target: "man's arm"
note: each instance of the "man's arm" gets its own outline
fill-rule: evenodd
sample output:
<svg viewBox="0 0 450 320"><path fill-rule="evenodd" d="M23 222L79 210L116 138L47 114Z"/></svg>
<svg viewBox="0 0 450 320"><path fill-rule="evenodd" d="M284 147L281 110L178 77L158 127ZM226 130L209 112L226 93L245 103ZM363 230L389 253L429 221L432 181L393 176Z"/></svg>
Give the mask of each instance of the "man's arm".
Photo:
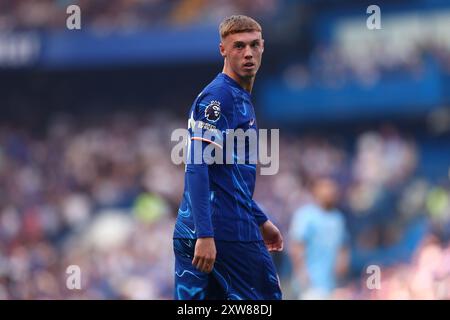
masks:
<svg viewBox="0 0 450 320"><path fill-rule="evenodd" d="M215 88L213 92L208 92L199 97L195 110L192 112L190 122L191 134L191 145L190 150L191 164L188 164L186 170L188 187L190 192L193 216L196 229L197 239L194 255L192 263L197 269L203 272L211 272L213 268L216 256L216 250L211 216L208 165L209 155L204 155L205 148L211 144L219 148L223 148L223 132L234 127L234 119L233 98L230 92L220 88ZM201 164L195 164L198 157L200 160Z"/></svg>
<svg viewBox="0 0 450 320"><path fill-rule="evenodd" d="M192 208L192 210L197 237L202 238L214 237L211 216L211 211L209 198L210 194L209 184L208 165L204 163L200 164L188 164L186 170L186 179L190 197Z"/></svg>
<svg viewBox="0 0 450 320"><path fill-rule="evenodd" d="M283 238L280 231L279 230L270 220L265 221L260 227L260 230L264 240L266 246L269 251L282 251L283 249Z"/></svg>
<svg viewBox="0 0 450 320"><path fill-rule="evenodd" d="M346 275L348 271L350 259L350 255L349 250L347 247L343 246L340 250L337 257L336 266L335 272L338 279L343 279Z"/></svg>
<svg viewBox="0 0 450 320"><path fill-rule="evenodd" d="M349 268L350 262L350 250L348 245L349 241L349 235L347 231L346 225L343 214L342 216L340 230L339 235L340 233L340 246L339 251L337 255L335 269L335 274L338 281L343 280L346 276Z"/></svg>
<svg viewBox="0 0 450 320"><path fill-rule="evenodd" d="M305 248L303 243L296 241L292 241L289 248L290 254L293 270L294 275L299 282L302 289L309 288L309 278L306 267L304 263L305 259Z"/></svg>
<svg viewBox="0 0 450 320"><path fill-rule="evenodd" d="M214 240L214 233L211 218L211 211L209 197L210 196L208 166L205 162L198 164L188 164L186 168L186 178L191 201L192 210L197 237L197 240L194 253L194 257L192 263L199 271L208 273L212 271L216 256L216 250ZM193 141L190 152L194 153L195 147L204 147L207 143L199 141Z"/></svg>
<svg viewBox="0 0 450 320"><path fill-rule="evenodd" d="M268 218L267 216L262 210L257 203L253 200L252 201L252 210L258 225L259 226L260 226L268 220Z"/></svg>
<svg viewBox="0 0 450 320"><path fill-rule="evenodd" d="M306 290L310 285L310 279L307 268L305 263L306 259L306 248L305 246L308 241L310 231L308 233L310 222L308 207L302 207L294 213L289 232L290 238L290 245L289 250L293 268L294 275L300 285L302 290Z"/></svg>
<svg viewBox="0 0 450 320"><path fill-rule="evenodd" d="M278 228L269 220L267 216L253 199L252 202L252 210L258 225L259 225L262 236L267 247L269 251L283 251L283 238Z"/></svg>

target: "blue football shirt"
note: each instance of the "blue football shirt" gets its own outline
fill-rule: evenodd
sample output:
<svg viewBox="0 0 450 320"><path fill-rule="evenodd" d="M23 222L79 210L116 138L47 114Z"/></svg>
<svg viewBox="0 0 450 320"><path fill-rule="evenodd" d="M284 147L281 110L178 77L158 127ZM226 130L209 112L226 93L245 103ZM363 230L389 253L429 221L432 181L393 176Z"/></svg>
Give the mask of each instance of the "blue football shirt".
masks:
<svg viewBox="0 0 450 320"><path fill-rule="evenodd" d="M186 164L185 186L182 200L179 209L173 237L193 239L199 237L213 237L217 240L234 241L259 241L263 239L258 227L268 219L253 199L256 176L256 165L253 161L249 161L250 154L257 154L257 144L249 145L249 139L245 139L245 160L243 164L238 161L237 143L234 148L232 157L235 162L222 164L214 163L206 164L206 160L202 158L202 164L190 163ZM189 112L189 128L190 138L189 157L193 161L193 144L201 143L201 150L212 145L223 150L223 160L227 159L227 135L231 129L254 130L257 136L257 124L250 94L233 79L224 73L220 73L196 98Z"/></svg>

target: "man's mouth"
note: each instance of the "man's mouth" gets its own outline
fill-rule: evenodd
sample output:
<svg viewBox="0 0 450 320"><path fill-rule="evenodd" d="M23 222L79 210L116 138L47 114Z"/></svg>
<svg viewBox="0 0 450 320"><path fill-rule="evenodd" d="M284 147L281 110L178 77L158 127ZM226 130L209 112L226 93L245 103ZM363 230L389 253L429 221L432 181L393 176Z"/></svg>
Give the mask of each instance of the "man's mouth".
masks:
<svg viewBox="0 0 450 320"><path fill-rule="evenodd" d="M253 63L249 62L244 64L244 68L252 68L256 65Z"/></svg>

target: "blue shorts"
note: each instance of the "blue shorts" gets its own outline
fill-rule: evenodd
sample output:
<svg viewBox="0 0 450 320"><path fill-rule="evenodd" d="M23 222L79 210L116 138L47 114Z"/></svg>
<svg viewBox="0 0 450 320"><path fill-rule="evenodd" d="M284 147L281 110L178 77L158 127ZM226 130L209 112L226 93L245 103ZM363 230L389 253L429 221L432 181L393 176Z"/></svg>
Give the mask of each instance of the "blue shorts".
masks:
<svg viewBox="0 0 450 320"><path fill-rule="evenodd" d="M175 255L175 290L174 294L176 300L228 300L281 300L282 295L277 274L271 257L263 241L242 242L215 241L217 253L213 271L209 274L201 272L192 265L196 240L188 239L174 239L173 243Z"/></svg>

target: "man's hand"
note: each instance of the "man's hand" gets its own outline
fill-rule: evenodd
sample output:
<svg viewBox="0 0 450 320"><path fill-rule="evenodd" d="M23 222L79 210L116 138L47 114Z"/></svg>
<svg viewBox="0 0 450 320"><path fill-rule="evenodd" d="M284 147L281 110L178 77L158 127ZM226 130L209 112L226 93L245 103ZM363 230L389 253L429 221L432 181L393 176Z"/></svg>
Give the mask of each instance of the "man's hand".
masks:
<svg viewBox="0 0 450 320"><path fill-rule="evenodd" d="M209 273L212 271L216 257L216 249L215 245L214 238L198 238L196 242L195 250L194 254L194 258L191 264L201 272Z"/></svg>
<svg viewBox="0 0 450 320"><path fill-rule="evenodd" d="M283 239L281 234L279 230L271 221L267 220L265 223L260 226L261 233L268 250L271 251L282 251L283 249Z"/></svg>

